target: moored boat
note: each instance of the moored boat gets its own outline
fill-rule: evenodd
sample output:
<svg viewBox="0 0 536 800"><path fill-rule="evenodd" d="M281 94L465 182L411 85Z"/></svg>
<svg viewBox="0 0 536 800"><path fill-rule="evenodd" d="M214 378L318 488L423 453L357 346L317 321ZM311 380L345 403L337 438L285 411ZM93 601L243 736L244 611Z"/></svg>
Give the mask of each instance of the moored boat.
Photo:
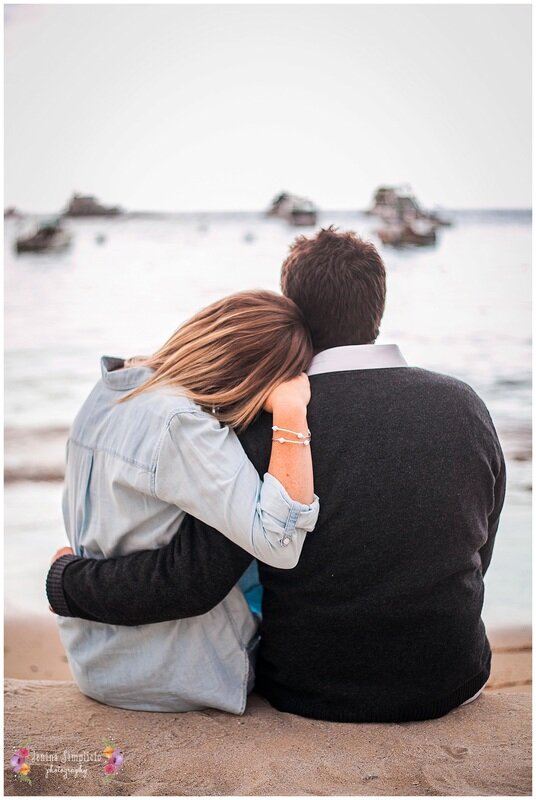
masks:
<svg viewBox="0 0 536 800"><path fill-rule="evenodd" d="M311 200L295 195L286 192L282 192L273 199L271 206L267 212L267 216L274 216L284 219L289 223L295 226L312 226L316 225L317 219L317 208Z"/></svg>
<svg viewBox="0 0 536 800"><path fill-rule="evenodd" d="M282 192L273 199L269 209L266 212L266 216L284 217L286 213L286 209L288 205L291 195L286 192Z"/></svg>
<svg viewBox="0 0 536 800"><path fill-rule="evenodd" d="M12 207L7 207L4 211L4 219L22 219L23 215L14 207L10 206Z"/></svg>
<svg viewBox="0 0 536 800"><path fill-rule="evenodd" d="M423 220L411 220L407 221L387 223L377 231L379 237L383 244L399 247L408 245L421 246L434 245L436 242L436 230L434 226Z"/></svg>
<svg viewBox="0 0 536 800"><path fill-rule="evenodd" d="M423 209L407 184L399 186L380 186L375 192L371 208L367 210L367 214L376 216L388 223L422 220L435 228L452 224L450 220L437 210L432 212Z"/></svg>
<svg viewBox="0 0 536 800"><path fill-rule="evenodd" d="M71 244L71 236L61 225L60 219L52 219L41 224L34 233L17 238L15 245L17 253L31 252L40 253L60 251L65 249Z"/></svg>
<svg viewBox="0 0 536 800"><path fill-rule="evenodd" d="M75 193L69 202L63 216L72 217L98 217L107 216L107 217L120 215L123 212L119 206L105 206L99 203L93 195L83 195Z"/></svg>
<svg viewBox="0 0 536 800"><path fill-rule="evenodd" d="M295 226L315 226L317 221L317 212L316 208L312 202L304 199L300 201L298 198L298 201L292 208L290 212L289 222Z"/></svg>

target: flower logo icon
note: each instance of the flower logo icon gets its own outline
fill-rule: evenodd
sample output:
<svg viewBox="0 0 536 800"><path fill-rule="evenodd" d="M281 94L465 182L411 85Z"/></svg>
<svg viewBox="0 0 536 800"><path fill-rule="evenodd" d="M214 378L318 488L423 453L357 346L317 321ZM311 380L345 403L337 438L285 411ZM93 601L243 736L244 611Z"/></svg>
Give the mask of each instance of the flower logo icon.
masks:
<svg viewBox="0 0 536 800"><path fill-rule="evenodd" d="M109 740L103 740L104 747L102 754L106 760L104 771L107 778L110 778L117 774L123 765L124 761L124 757L121 749L117 747L113 741Z"/></svg>
<svg viewBox="0 0 536 800"><path fill-rule="evenodd" d="M30 752L28 746L31 740L26 740L19 745L15 753L10 759L10 763L14 773L19 781L27 783L31 785L32 782L29 775L31 768L27 761Z"/></svg>

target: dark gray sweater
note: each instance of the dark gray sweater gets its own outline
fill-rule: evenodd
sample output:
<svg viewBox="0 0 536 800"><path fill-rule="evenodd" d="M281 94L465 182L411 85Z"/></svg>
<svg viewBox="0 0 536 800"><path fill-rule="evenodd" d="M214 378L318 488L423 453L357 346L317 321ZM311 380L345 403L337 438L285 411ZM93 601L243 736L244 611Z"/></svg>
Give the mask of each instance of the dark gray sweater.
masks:
<svg viewBox="0 0 536 800"><path fill-rule="evenodd" d="M417 368L401 367L318 374L311 377L312 395L309 412L316 490L322 507L315 531L308 536L297 568L287 571L259 565L264 590L262 636L257 666L257 689L279 710L335 721L404 721L440 717L476 693L490 676L491 653L481 615L484 593L483 577L489 565L505 492L505 463L497 435L485 404L467 384L450 377ZM251 557L212 529L189 517L168 547L103 561L65 557L54 564L47 581L49 601L56 612L116 624L134 625L203 614L223 598L251 561ZM271 418L265 414L241 436L245 448L261 474L267 469L271 444Z"/></svg>

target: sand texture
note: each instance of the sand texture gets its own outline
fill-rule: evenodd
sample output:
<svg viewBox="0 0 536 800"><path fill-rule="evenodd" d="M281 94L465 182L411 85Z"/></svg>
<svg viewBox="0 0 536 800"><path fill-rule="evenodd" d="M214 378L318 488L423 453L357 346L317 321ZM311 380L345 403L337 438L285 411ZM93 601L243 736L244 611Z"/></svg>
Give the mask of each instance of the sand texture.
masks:
<svg viewBox="0 0 536 800"><path fill-rule="evenodd" d="M243 718L216 711L171 714L125 711L104 706L81 695L72 682L6 680L5 791L7 795L418 795L531 795L531 700L528 694L488 693L436 720L398 724L349 724L315 721L277 712L265 700L253 695ZM45 762L31 765L32 787L17 781L8 763L15 747L30 736L32 753L91 753L102 750L102 739L109 738L124 751L125 762L121 772L107 780L103 772L104 761L85 764L86 774L49 773Z"/></svg>

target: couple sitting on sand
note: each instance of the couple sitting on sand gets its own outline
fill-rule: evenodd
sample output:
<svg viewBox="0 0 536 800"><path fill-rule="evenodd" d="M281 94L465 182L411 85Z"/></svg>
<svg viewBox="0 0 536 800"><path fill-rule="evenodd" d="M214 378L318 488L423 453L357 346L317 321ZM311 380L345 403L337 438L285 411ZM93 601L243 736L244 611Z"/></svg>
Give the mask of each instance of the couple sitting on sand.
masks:
<svg viewBox="0 0 536 800"><path fill-rule="evenodd" d="M279 710L313 718L345 722L399 722L439 717L479 695L490 675L491 651L481 616L485 574L491 558L505 491L505 463L494 426L484 403L467 384L449 376L409 366L396 345L375 345L385 305L385 268L373 244L331 228L295 241L281 271L282 295L265 291L241 292L215 303L188 320L152 357L102 358L102 376L79 412L69 437L63 512L71 547L57 553L47 579L47 591L76 682L85 694L107 704L129 709L177 712L212 707L241 715L252 687Z"/></svg>

